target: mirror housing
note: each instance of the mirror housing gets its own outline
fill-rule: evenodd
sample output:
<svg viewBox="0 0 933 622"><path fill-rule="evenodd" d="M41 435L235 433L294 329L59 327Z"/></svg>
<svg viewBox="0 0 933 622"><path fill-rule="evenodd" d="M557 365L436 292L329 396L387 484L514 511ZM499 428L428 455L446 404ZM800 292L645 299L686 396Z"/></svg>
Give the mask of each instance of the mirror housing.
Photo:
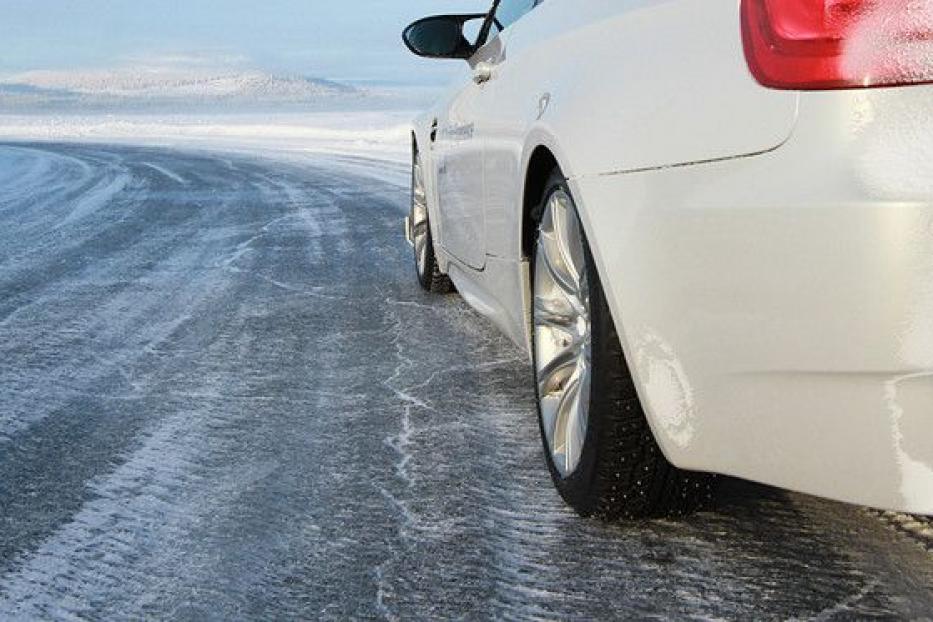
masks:
<svg viewBox="0 0 933 622"><path fill-rule="evenodd" d="M404 30L402 38L408 49L418 56L429 58L464 59L470 58L476 50L476 45L469 42L464 33L464 27L466 23L477 19L485 19L487 14L466 14L462 15L440 15L423 18L411 24Z"/></svg>

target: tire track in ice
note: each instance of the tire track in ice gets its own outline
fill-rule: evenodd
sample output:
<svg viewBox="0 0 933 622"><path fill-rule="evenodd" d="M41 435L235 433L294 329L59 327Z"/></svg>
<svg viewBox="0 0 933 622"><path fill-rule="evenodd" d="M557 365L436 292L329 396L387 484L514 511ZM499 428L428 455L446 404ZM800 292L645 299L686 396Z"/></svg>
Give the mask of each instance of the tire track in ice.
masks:
<svg viewBox="0 0 933 622"><path fill-rule="evenodd" d="M156 171L168 178L184 186L189 183L182 177L164 166L150 162L144 162L143 165Z"/></svg>
<svg viewBox="0 0 933 622"><path fill-rule="evenodd" d="M206 239L195 226L179 234L155 226L190 223L193 215L184 198L176 202L175 214L166 220L163 213L152 217L151 210L134 190L128 197L111 198L115 208L100 216L95 236L71 235L72 243L58 246L21 267L9 265L0 270L0 282L11 310L0 323L1 350L18 353L18 365L0 365L0 379L14 397L0 413L0 439L9 438L103 379L121 373L190 319L190 312L205 304L211 293L225 282L209 272L210 259L228 240ZM203 221L216 221L246 184L241 181L233 184L226 196L199 214ZM139 176L136 184L142 191L157 192L160 187L149 177ZM102 344L111 344L102 361L95 348ZM174 286L182 269L190 270L189 277ZM49 389L62 395L56 404L48 399ZM33 407L40 400L45 408ZM54 324L56 331L44 330Z"/></svg>
<svg viewBox="0 0 933 622"><path fill-rule="evenodd" d="M927 550L933 552L933 518L912 515L894 512L876 511L869 512L877 516L894 529L917 542L921 546Z"/></svg>
<svg viewBox="0 0 933 622"><path fill-rule="evenodd" d="M160 387L159 376L176 363L178 354L197 354L198 344L181 351L177 345L200 325L209 329L220 318L212 308L225 298L232 275L215 266L214 258L231 245L230 235L211 240L213 231L223 224L224 213L229 211L252 227L251 209L236 208L233 202L249 196L241 185L230 188L227 199L214 194L210 209L202 211L208 227L191 227L188 217L169 223L190 228L183 236L147 226L146 237L154 239L153 244L132 243L134 256L115 265L140 264L139 275L113 276L96 271L87 283L76 288L71 282L59 287L24 320L8 322L0 330L5 339L1 347L16 364L0 363L0 378L10 393L0 409L0 442L13 441L16 451L0 452L0 472L7 475L0 488L10 507L23 507L30 494L29 479L41 479L61 466L38 453L24 454L29 448L56 446L67 452L71 441L86 443L82 435L107 434L114 445L83 468L71 472L76 476L119 460L120 447L131 442L139 424L122 424L122 431L77 428L67 436L49 435L80 417L95 427L118 415L119 409L95 407L95 402L114 400L127 404L142 403ZM68 498L57 495L58 512L48 515L37 505L5 530L0 540L0 551L8 552L10 546L22 546L22 536L35 537L67 518L70 507L95 493L74 490L74 482L65 477L61 481ZM259 176L247 176L247 185L259 189L266 182ZM291 209L277 196L268 205L277 210ZM188 211L188 197L181 197L181 209ZM79 303L84 297L89 300L86 309ZM52 423L43 426L42 421L51 416ZM111 289L110 282L120 283L120 288ZM128 423L135 421L136 416L123 418ZM157 417L161 409L150 408ZM249 272L250 262L241 265ZM52 323L54 331L43 330Z"/></svg>
<svg viewBox="0 0 933 622"><path fill-rule="evenodd" d="M74 202L70 212L55 227L56 229L67 226L85 218L100 209L112 203L115 196L123 191L129 185L131 178L126 171L113 171L96 185L86 191L84 195L78 201Z"/></svg>
<svg viewBox="0 0 933 622"><path fill-rule="evenodd" d="M217 193L202 205L196 194L183 196L179 208L203 212L203 223L184 219L148 227L170 248L156 282L149 273L140 313L114 299L108 323L117 330L99 346L107 353L129 335L134 338L166 308L186 318L166 334L147 343L140 358L122 361L118 386L100 387L108 399L141 413L141 423L109 447L94 476L77 483L80 504L42 537L19 542L16 556L0 560L0 610L24 617L144 617L149 615L236 618L253 607L297 614L333 606L334 594L347 595L342 575L314 579L320 589L300 593L305 574L335 564L344 573L357 563L339 564L341 547L355 557L383 520L384 506L336 490L332 496L314 474L319 470L346 479L337 469L357 453L340 418L307 418L305 414L337 409L342 417L359 418L360 380L345 373L344 351L356 339L380 334L360 312L369 307L377 315L382 294L370 286L385 280L384 267L368 269L353 262L369 233L360 232L349 246L344 238L346 214L356 201L373 207L375 219L387 228L397 220L395 207L367 191L337 192L341 179L322 180L315 171L287 169L296 179L283 181L239 160L235 166L248 172L249 185L229 191L234 199L213 210ZM40 484L40 496L29 501L30 489L19 490L13 504L1 503L0 518L13 507L35 512L62 504L48 484ZM330 535L347 529L331 515L353 510L359 502L376 523L352 527L356 536L333 539ZM35 434L43 425L36 420L21 432L32 437L26 446L44 449L56 439ZM294 281L298 289L325 287L338 295L308 298L278 284ZM204 166L209 160L197 158L187 161L204 183L221 184ZM77 455L65 445L56 462L41 467L51 476ZM198 295L189 301L166 296L175 283ZM99 417L87 419L94 432L112 433L115 428ZM352 293L359 310L344 301L353 280L370 285ZM366 452L359 468L382 474ZM152 187L161 207L172 192ZM366 489L374 479L363 472L358 485ZM179 226L199 232L197 236L179 235ZM77 413L47 413L62 421ZM320 324L295 323L297 317L309 317ZM317 239L320 252L308 252L310 242ZM327 218L326 229L308 219ZM236 222L226 222L225 212L236 214ZM353 602L344 602L342 609L355 612ZM0 498L11 499L0 483ZM247 240L252 252L239 253ZM393 237L378 243L395 246ZM379 417L364 425L382 425Z"/></svg>

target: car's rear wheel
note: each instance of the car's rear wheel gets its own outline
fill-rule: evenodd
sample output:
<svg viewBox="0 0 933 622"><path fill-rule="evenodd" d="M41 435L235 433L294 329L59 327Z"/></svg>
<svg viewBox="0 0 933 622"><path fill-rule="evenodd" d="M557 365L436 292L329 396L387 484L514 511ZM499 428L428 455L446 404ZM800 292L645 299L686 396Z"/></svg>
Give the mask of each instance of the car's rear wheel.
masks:
<svg viewBox="0 0 933 622"><path fill-rule="evenodd" d="M413 245L416 271L419 282L426 291L445 294L450 292L454 289L452 283L447 275L441 273L437 260L430 223L424 171L420 154L416 151L413 158L412 175L411 207L409 220L411 229L410 234Z"/></svg>
<svg viewBox="0 0 933 622"><path fill-rule="evenodd" d="M540 424L547 461L554 482L563 499L579 513L607 518L633 518L682 514L693 510L711 495L711 476L679 470L666 460L653 436L640 404L570 190L559 172L554 171L538 211L540 216L532 261L533 283L533 355Z"/></svg>

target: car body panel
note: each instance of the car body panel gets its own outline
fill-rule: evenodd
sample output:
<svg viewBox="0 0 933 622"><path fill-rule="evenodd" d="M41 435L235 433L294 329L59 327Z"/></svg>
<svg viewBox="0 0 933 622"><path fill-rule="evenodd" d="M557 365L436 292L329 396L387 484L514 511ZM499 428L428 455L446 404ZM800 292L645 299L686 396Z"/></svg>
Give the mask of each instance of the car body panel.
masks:
<svg viewBox="0 0 933 622"><path fill-rule="evenodd" d="M478 84L464 74L452 90L432 121L438 123L434 142L429 140L437 187L436 202L444 207L437 213L443 233L438 239L447 252L471 268L481 270L486 264L486 211L484 207L484 159L485 147L490 131L487 112L494 104L493 95L485 84ZM474 55L470 62L475 65L481 62L496 66L503 58L502 40L496 38L488 43Z"/></svg>
<svg viewBox="0 0 933 622"><path fill-rule="evenodd" d="M470 81L452 100L442 116L438 117L438 125L433 159L435 163L438 202L442 207L439 215L444 232L441 242L448 251L469 266L480 269L485 265L484 221L485 216L482 204L483 182L483 142L480 135L476 130L476 121L481 103L482 92L479 86Z"/></svg>
<svg viewBox="0 0 933 622"><path fill-rule="evenodd" d="M561 166L567 176L653 168L732 157L771 150L788 138L796 118L797 94L763 89L751 78L743 57L738 2L730 0L684 0L641 2L549 0L504 32L505 57L487 88L495 90L495 105L483 111L491 128L486 157L486 242L489 254L517 258L522 250L513 243L515 194L521 192L521 163L538 142L525 140L533 130L556 137L564 150ZM658 32L680 33L666 45L657 45Z"/></svg>
<svg viewBox="0 0 933 622"><path fill-rule="evenodd" d="M840 500L919 513L933 513L933 159L921 155L933 153L933 87L804 94L798 127L787 144L769 154L700 165L576 179L572 184L630 366L657 439L670 460L679 467L730 474Z"/></svg>

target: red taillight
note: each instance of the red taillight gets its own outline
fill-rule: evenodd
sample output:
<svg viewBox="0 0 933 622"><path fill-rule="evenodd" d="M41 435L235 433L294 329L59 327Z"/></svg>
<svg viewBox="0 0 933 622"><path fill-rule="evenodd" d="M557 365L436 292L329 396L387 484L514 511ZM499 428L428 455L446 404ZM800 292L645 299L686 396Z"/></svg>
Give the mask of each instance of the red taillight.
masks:
<svg viewBox="0 0 933 622"><path fill-rule="evenodd" d="M745 53L751 72L762 85L779 89L810 90L884 86L933 82L933 0L742 0L742 25Z"/></svg>

